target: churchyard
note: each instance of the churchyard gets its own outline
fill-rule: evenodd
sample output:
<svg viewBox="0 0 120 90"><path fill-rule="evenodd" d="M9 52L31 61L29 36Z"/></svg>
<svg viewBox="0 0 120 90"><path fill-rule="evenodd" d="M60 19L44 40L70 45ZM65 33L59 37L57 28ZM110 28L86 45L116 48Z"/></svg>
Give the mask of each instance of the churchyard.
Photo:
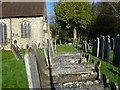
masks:
<svg viewBox="0 0 120 90"><path fill-rule="evenodd" d="M22 59L18 60L17 61L11 50L5 51L4 49L2 52L2 76L3 74L2 81L2 87L5 88L29 88L27 87L35 88L33 87L42 88L77 88L75 89L82 88L91 88L96 90L98 88L102 90L106 84L109 89L112 82L118 83L117 84L119 87L120 85L120 80L119 82L120 76L120 69L119 67L115 67L111 62L113 61L113 50L110 51L109 58L110 61L109 62L103 61L105 60L100 59L92 54L92 48L89 49L89 52L85 52L81 53L83 55L81 56L80 53L80 49L76 49L74 45L63 44L61 45L57 45L56 48L55 52L57 56L55 56L53 61L52 61L53 55L52 48L49 50L47 51L51 51L52 55L48 52L44 52L44 50L42 49L37 49L37 48L34 44L30 46L32 47L34 51L31 51L32 49L28 48L30 49L23 50L25 49L19 51L20 54ZM32 56L29 57L34 58L35 61L37 61L36 66L38 67L34 68L34 65L31 64L33 68L29 71L26 66L28 62L26 60L28 60L24 58L26 54L24 53L29 53L31 56L30 51L32 54L35 50L35 52L39 52L40 50L40 53L37 57L36 55L36 59ZM101 64L100 67L100 71L98 71L100 74L96 73L94 66L99 60ZM90 56L89 60L88 62L84 61L88 59L82 58L85 57L89 54ZM35 79L31 80L29 78L30 73L28 72L35 72L30 76ZM107 84L104 83L104 81L103 77L109 79L109 83L107 79ZM45 54L49 53L47 57L48 57L48 62L44 59L46 58ZM42 58L43 62L42 67L41 66L40 64L41 62L39 58ZM47 65L48 66L43 69L43 72L41 68L43 68L47 63ZM37 70L38 70L39 74L34 71ZM30 86L30 82L34 84ZM91 71L94 67L94 72L92 71ZM82 57L81 62L80 59L81 57ZM49 55L52 56L52 57L49 57ZM29 58L30 59L29 61L33 60ZM52 70L51 74L49 71L51 71ZM45 73L43 73L44 71L45 69ZM80 46L82 46L81 43ZM49 45L48 48L50 48ZM48 71L46 70L47 68L48 70ZM84 73L81 72L85 71L84 72ZM34 75L35 73L36 73L36 75ZM37 80L41 79L40 80L40 81ZM94 64L93 62L94 59ZM89 67L88 69L86 68Z"/></svg>
<svg viewBox="0 0 120 90"><path fill-rule="evenodd" d="M21 2L23 3L15 2L17 3L11 2L3 2L0 4L2 8L2 15L0 21L0 64L2 73L0 71L0 77L2 75L2 89L14 88L17 89L35 89L42 90L46 89L55 90L62 90L66 89L77 90L119 90L120 86L120 13L119 15L120 7L120 2L98 2L98 0L96 2L92 1L86 2L69 2L65 2L60 0L60 2L54 2L50 3L45 1L46 2ZM1 88L1 79L0 81L0 90ZM54 11L53 15L48 15L52 13Z"/></svg>

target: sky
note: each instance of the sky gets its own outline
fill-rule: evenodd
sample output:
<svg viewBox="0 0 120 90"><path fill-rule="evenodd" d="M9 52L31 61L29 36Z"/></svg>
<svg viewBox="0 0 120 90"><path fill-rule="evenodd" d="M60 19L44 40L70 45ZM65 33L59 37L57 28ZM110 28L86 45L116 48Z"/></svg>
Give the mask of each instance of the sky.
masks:
<svg viewBox="0 0 120 90"><path fill-rule="evenodd" d="M54 16L54 2L50 1L51 0L46 0L46 6L48 19L49 24L50 22L49 18L52 16ZM99 0L94 0L94 2L97 2Z"/></svg>

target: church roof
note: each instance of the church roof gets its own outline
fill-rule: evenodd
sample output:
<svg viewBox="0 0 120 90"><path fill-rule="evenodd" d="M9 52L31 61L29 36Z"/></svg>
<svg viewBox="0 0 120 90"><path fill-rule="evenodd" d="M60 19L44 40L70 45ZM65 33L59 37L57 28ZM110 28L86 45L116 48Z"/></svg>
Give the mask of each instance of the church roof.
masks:
<svg viewBox="0 0 120 90"><path fill-rule="evenodd" d="M2 5L2 17L5 17L3 18L8 17L22 17L35 16L39 16L44 15L45 6L45 2L3 2Z"/></svg>

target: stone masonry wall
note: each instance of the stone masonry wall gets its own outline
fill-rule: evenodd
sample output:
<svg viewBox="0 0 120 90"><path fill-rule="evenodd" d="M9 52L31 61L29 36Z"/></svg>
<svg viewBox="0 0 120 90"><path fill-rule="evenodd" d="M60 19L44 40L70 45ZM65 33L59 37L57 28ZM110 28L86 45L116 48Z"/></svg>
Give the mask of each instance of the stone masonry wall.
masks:
<svg viewBox="0 0 120 90"><path fill-rule="evenodd" d="M26 47L26 44L29 44L33 42L37 44L38 45L40 45L40 47L43 47L43 42L45 38L45 34L43 28L43 17L31 17L33 18L29 17L25 17L27 18L11 18L11 22L12 34L12 43L14 43L14 40L17 40L17 44L21 50L21 48L24 48ZM21 38L21 22L22 22L25 21L29 21L30 23L31 33L31 37L29 38ZM7 28L7 43L1 45L0 47L3 46L5 50L6 48L7 50L10 49L10 43L11 39L9 38L11 38L10 23L10 18L8 19L0 19L0 24L1 22L6 24Z"/></svg>

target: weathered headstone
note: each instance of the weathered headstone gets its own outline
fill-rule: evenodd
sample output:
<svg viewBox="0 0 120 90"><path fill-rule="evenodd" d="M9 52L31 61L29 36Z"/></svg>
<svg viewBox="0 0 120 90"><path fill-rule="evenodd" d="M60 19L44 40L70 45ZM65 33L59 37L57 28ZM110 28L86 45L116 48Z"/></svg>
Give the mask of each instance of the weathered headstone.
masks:
<svg viewBox="0 0 120 90"><path fill-rule="evenodd" d="M25 56L24 58L25 62L25 64L27 75L29 88L39 88L40 89L41 88L40 84L40 80L39 76L38 71L36 60L36 59L35 55L28 51Z"/></svg>
<svg viewBox="0 0 120 90"><path fill-rule="evenodd" d="M120 67L120 35L117 35L115 41L114 56L113 63L116 67Z"/></svg>
<svg viewBox="0 0 120 90"><path fill-rule="evenodd" d="M20 54L18 52L18 46L16 45L11 44L11 49L14 55L17 60L20 60L21 58Z"/></svg>
<svg viewBox="0 0 120 90"><path fill-rule="evenodd" d="M87 52L87 41L85 41L87 40L83 41L83 52Z"/></svg>
<svg viewBox="0 0 120 90"><path fill-rule="evenodd" d="M38 49L36 44L33 43L29 46L34 50L30 51L35 55L36 59L39 69L43 69L42 68L44 69L40 71L43 71L46 67L47 66L43 63L42 58L40 55L40 51Z"/></svg>
<svg viewBox="0 0 120 90"><path fill-rule="evenodd" d="M48 47L47 45L48 51L48 55L50 62L51 66L53 63L53 59L51 49L51 45L49 40L47 38Z"/></svg>
<svg viewBox="0 0 120 90"><path fill-rule="evenodd" d="M95 66L95 69L97 73L97 75L96 79L98 79L99 81L100 77L100 69L101 63L102 62L98 61Z"/></svg>
<svg viewBox="0 0 120 90"><path fill-rule="evenodd" d="M47 65L48 66L49 65L47 52L48 49L45 47L44 49L44 53Z"/></svg>
<svg viewBox="0 0 120 90"><path fill-rule="evenodd" d="M60 39L60 45L62 45L62 41Z"/></svg>
<svg viewBox="0 0 120 90"><path fill-rule="evenodd" d="M104 88L108 87L109 83L109 81L108 77L104 74L103 73L102 78L104 84Z"/></svg>
<svg viewBox="0 0 120 90"><path fill-rule="evenodd" d="M96 57L99 57L99 44L100 46L99 38L97 38L97 52Z"/></svg>
<svg viewBox="0 0 120 90"><path fill-rule="evenodd" d="M110 41L111 49L112 50L114 50L114 38L111 38L111 43Z"/></svg>
<svg viewBox="0 0 120 90"><path fill-rule="evenodd" d="M99 53L99 58L102 59L104 58L104 44L105 40L104 36L100 36L100 40Z"/></svg>
<svg viewBox="0 0 120 90"><path fill-rule="evenodd" d="M50 40L51 51L53 59L55 56L55 51L53 43L53 40Z"/></svg>
<svg viewBox="0 0 120 90"><path fill-rule="evenodd" d="M109 56L110 46L110 36L109 35L105 37L104 52L104 60L107 61L109 60Z"/></svg>
<svg viewBox="0 0 120 90"><path fill-rule="evenodd" d="M87 62L89 62L90 58L90 57L89 53L86 57Z"/></svg>
<svg viewBox="0 0 120 90"><path fill-rule="evenodd" d="M97 42L98 41L94 40L93 45L93 55L96 56L97 56Z"/></svg>
<svg viewBox="0 0 120 90"><path fill-rule="evenodd" d="M92 63L95 67L95 62L92 58Z"/></svg>
<svg viewBox="0 0 120 90"><path fill-rule="evenodd" d="M111 81L110 86L111 90L119 90L119 88L117 84L118 83L112 82Z"/></svg>

